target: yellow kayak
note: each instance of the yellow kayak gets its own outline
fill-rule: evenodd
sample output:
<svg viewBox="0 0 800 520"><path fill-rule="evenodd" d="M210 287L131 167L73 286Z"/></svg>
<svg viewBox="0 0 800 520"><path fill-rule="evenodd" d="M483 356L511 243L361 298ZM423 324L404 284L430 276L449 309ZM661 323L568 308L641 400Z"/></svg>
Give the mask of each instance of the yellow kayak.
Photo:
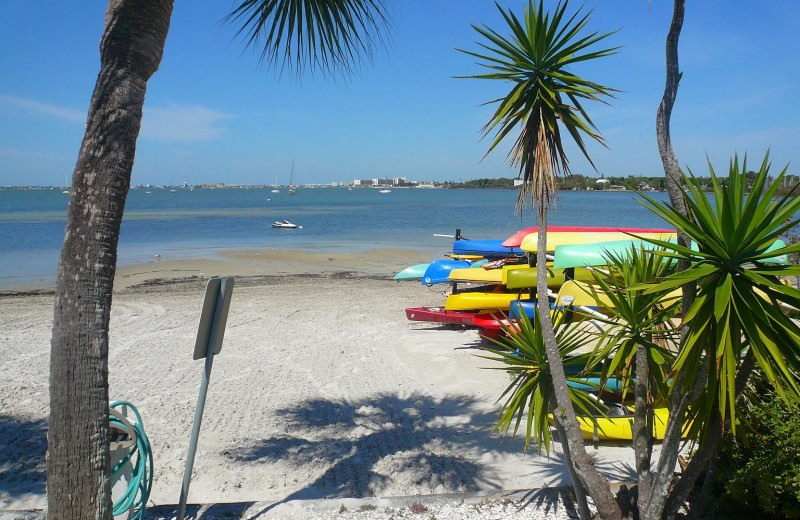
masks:
<svg viewBox="0 0 800 520"><path fill-rule="evenodd" d="M633 406L611 405L607 413L608 417L597 416L593 418L578 416L578 419L582 434L582 438L588 440L632 440L632 429L634 420L633 413ZM668 408L662 406L654 408L653 438L659 440L663 440L669 413ZM686 423L682 437L685 437L690 423Z"/></svg>
<svg viewBox="0 0 800 520"><path fill-rule="evenodd" d="M558 300L564 302L565 297L570 297L572 306L581 306L601 310L611 308L612 303L600 287L595 284L580 280L571 280L564 283L558 291ZM682 293L680 287L671 291L662 298L661 302L665 305L673 303L680 300Z"/></svg>
<svg viewBox="0 0 800 520"><path fill-rule="evenodd" d="M535 267L519 267L517 268L504 271L502 283L509 289L530 289L536 287L537 277L537 271ZM551 288L560 288L565 282L564 270L548 268L548 274L547 285ZM580 268L574 268L574 279L582 281L589 281L593 279L592 273L588 269Z"/></svg>
<svg viewBox="0 0 800 520"><path fill-rule="evenodd" d="M445 310L472 311L484 311L489 312L499 310L508 311L511 302L519 298L519 294L496 291L491 291L487 292L465 292L448 295L445 305ZM527 300L529 298L525 297L523 299Z"/></svg>
<svg viewBox="0 0 800 520"><path fill-rule="evenodd" d="M494 269L474 268L469 268L453 269L448 276L449 281L461 283L467 283L486 284L499 285L504 283L505 273L510 269L520 269L520 264L507 265Z"/></svg>
<svg viewBox="0 0 800 520"><path fill-rule="evenodd" d="M565 245L574 245L604 242L628 240L634 240L634 238L626 233L613 231L615 232L550 232L547 236L547 248L548 252L554 251L557 247ZM538 251L537 237L535 233L526 236L521 243L520 249L530 253L534 253ZM637 234L637 236L662 240L674 239L678 234L675 232L659 232L655 233L643 233Z"/></svg>
<svg viewBox="0 0 800 520"><path fill-rule="evenodd" d="M496 269L471 268L453 269L448 276L449 281L460 283L468 283L494 285L506 285L508 289L527 289L536 287L536 268L525 265L506 265ZM556 270L548 268L548 288L558 288L565 282L564 270ZM583 268L576 268L574 278L578 280L589 281L593 279L591 272Z"/></svg>

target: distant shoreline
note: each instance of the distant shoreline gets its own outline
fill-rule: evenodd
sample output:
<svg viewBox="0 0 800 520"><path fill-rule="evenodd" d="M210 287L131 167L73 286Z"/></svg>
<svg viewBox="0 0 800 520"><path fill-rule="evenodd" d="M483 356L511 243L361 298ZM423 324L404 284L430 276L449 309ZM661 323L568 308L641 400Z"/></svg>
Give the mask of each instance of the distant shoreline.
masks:
<svg viewBox="0 0 800 520"><path fill-rule="evenodd" d="M441 255L428 251L386 248L379 248L355 252L318 252L288 248L280 250L270 250L255 249L239 250L233 249L207 254L200 253L196 258L162 261L151 261L117 267L115 279L115 292L134 288L167 284L177 282L207 279L213 276L229 276L245 278L326 275L334 273L354 273L387 279L409 265L431 261ZM0 297L19 297L43 295L53 295L55 291L55 279L48 283L19 283L7 289L0 289Z"/></svg>
<svg viewBox="0 0 800 520"><path fill-rule="evenodd" d="M335 186L315 184L294 186L301 189L350 189L365 190L376 189L396 189L400 190L411 189L425 190L436 189L494 190L516 191L519 187L494 187L466 186L454 184L431 186L399 186L387 185L365 186ZM131 190L153 189L158 190L223 189L287 189L289 186L257 185L222 185L212 186L208 185L186 188L179 186L162 185L149 188L131 186ZM70 186L0 186L0 191L7 191L18 190L22 191L35 190L69 190ZM635 192L638 190L609 188L601 189L583 189L559 188L558 192L568 192L572 191L589 192ZM666 192L666 189L651 189L642 191L653 192Z"/></svg>

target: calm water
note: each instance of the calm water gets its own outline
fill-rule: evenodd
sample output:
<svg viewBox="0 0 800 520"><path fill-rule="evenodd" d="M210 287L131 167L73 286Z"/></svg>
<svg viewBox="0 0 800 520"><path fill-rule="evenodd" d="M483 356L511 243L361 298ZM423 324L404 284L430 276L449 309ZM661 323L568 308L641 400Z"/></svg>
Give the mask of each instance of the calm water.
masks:
<svg viewBox="0 0 800 520"><path fill-rule="evenodd" d="M465 237L477 239L505 238L522 228L536 225L530 210L521 216L514 214L516 192L504 190L395 189L384 195L373 189L316 188L298 190L297 196L289 196L284 188L275 195L269 189L177 189L174 193L167 189L152 188L150 195L143 189L130 190L119 243L119 264L124 265L152 261L157 253L162 260L212 256L218 251L230 249L299 249L353 251L382 247L401 247L431 251L432 259L446 252L451 244L451 240L433 237L434 233L452 234L459 227ZM53 284L64 230L68 196L57 190L0 190L0 289ZM664 227L664 222L636 203L632 192L564 192L550 219L550 225ZM269 224L278 219L287 219L304 227L297 230L272 229ZM654 197L665 201L666 193L655 193Z"/></svg>

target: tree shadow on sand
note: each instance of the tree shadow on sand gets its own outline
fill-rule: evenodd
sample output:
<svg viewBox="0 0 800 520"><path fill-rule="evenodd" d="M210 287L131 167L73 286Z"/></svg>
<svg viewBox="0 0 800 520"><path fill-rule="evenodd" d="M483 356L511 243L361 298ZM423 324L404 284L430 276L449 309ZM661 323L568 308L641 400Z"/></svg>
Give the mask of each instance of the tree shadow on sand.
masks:
<svg viewBox="0 0 800 520"><path fill-rule="evenodd" d="M489 434L497 419L496 411L486 409L485 402L470 396L449 396L441 398L418 394L403 397L393 394L381 394L373 398L357 401L314 399L277 412L283 424L292 434L250 440L242 445L226 450L226 456L238 462L262 462L287 464L308 471L309 480L303 487L258 514L264 513L280 503L303 499L379 496L388 486L401 484L406 495L417 495L499 490L503 481L490 466L485 454L524 456L524 436L500 438ZM547 487L569 486L571 482L556 440L549 455L538 457L535 446L529 451L530 473L521 478L520 487L532 481ZM634 471L625 464L598 460L607 476L623 478ZM540 507L553 498L548 492L525 493L522 502ZM556 499L549 507L558 508Z"/></svg>
<svg viewBox="0 0 800 520"><path fill-rule="evenodd" d="M47 424L45 419L31 420L4 414L0 414L0 497L14 497L26 494L37 494L44 495L46 476Z"/></svg>
<svg viewBox="0 0 800 520"><path fill-rule="evenodd" d="M495 412L487 412L483 403L470 396L451 396L440 398L417 394L406 397L383 393L374 398L356 402L317 399L301 403L295 408L280 410L278 414L294 434L253 440L242 447L229 450L228 456L242 462L269 461L284 461L298 467L308 466L312 471L322 463L327 468L301 489L290 495L284 500L376 496L391 482L401 477L410 494L459 492L498 488L500 480L486 465L480 462L482 456L489 451L522 454L523 442L519 439L500 439L488 436L496 417Z"/></svg>

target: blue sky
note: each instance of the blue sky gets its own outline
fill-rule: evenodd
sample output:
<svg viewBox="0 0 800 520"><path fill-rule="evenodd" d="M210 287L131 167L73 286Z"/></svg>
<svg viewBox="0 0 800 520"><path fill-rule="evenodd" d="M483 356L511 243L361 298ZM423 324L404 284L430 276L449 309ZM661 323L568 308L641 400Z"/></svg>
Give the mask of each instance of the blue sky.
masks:
<svg viewBox="0 0 800 520"><path fill-rule="evenodd" d="M414 180L456 180L516 176L505 160L506 147L481 160L489 144L479 133L492 111L480 104L505 93L503 83L453 78L481 72L473 59L454 48L477 49L478 36L469 24L485 24L506 33L494 2L486 0L387 0L394 16L392 43L353 79L333 81L307 75L301 82L259 66L255 54L234 38L236 27L220 22L234 4L228 1L180 0L176 3L162 66L149 82L132 183L176 184L181 182L270 183L287 183L292 158L296 159L296 181L302 184L402 176ZM681 69L684 73L672 121L673 143L681 165L704 174L707 155L718 169L724 169L733 153L747 153L755 164L769 147L774 167L800 173L800 103L797 89L800 84L800 1L778 0L756 4L741 0L689 1L680 46ZM78 2L0 0L0 185L61 185L72 173L83 134L88 104L99 68L98 46L104 20L105 2L90 0ZM655 138L655 115L664 87L664 41L671 17L672 1L661 0L588 0L584 8L593 9L591 29L601 31L620 30L609 43L624 46L618 55L575 68L577 74L623 91L610 104L587 107L610 147L590 146L598 173L570 146L572 172L595 175L663 175ZM523 0L500 2L521 14Z"/></svg>

